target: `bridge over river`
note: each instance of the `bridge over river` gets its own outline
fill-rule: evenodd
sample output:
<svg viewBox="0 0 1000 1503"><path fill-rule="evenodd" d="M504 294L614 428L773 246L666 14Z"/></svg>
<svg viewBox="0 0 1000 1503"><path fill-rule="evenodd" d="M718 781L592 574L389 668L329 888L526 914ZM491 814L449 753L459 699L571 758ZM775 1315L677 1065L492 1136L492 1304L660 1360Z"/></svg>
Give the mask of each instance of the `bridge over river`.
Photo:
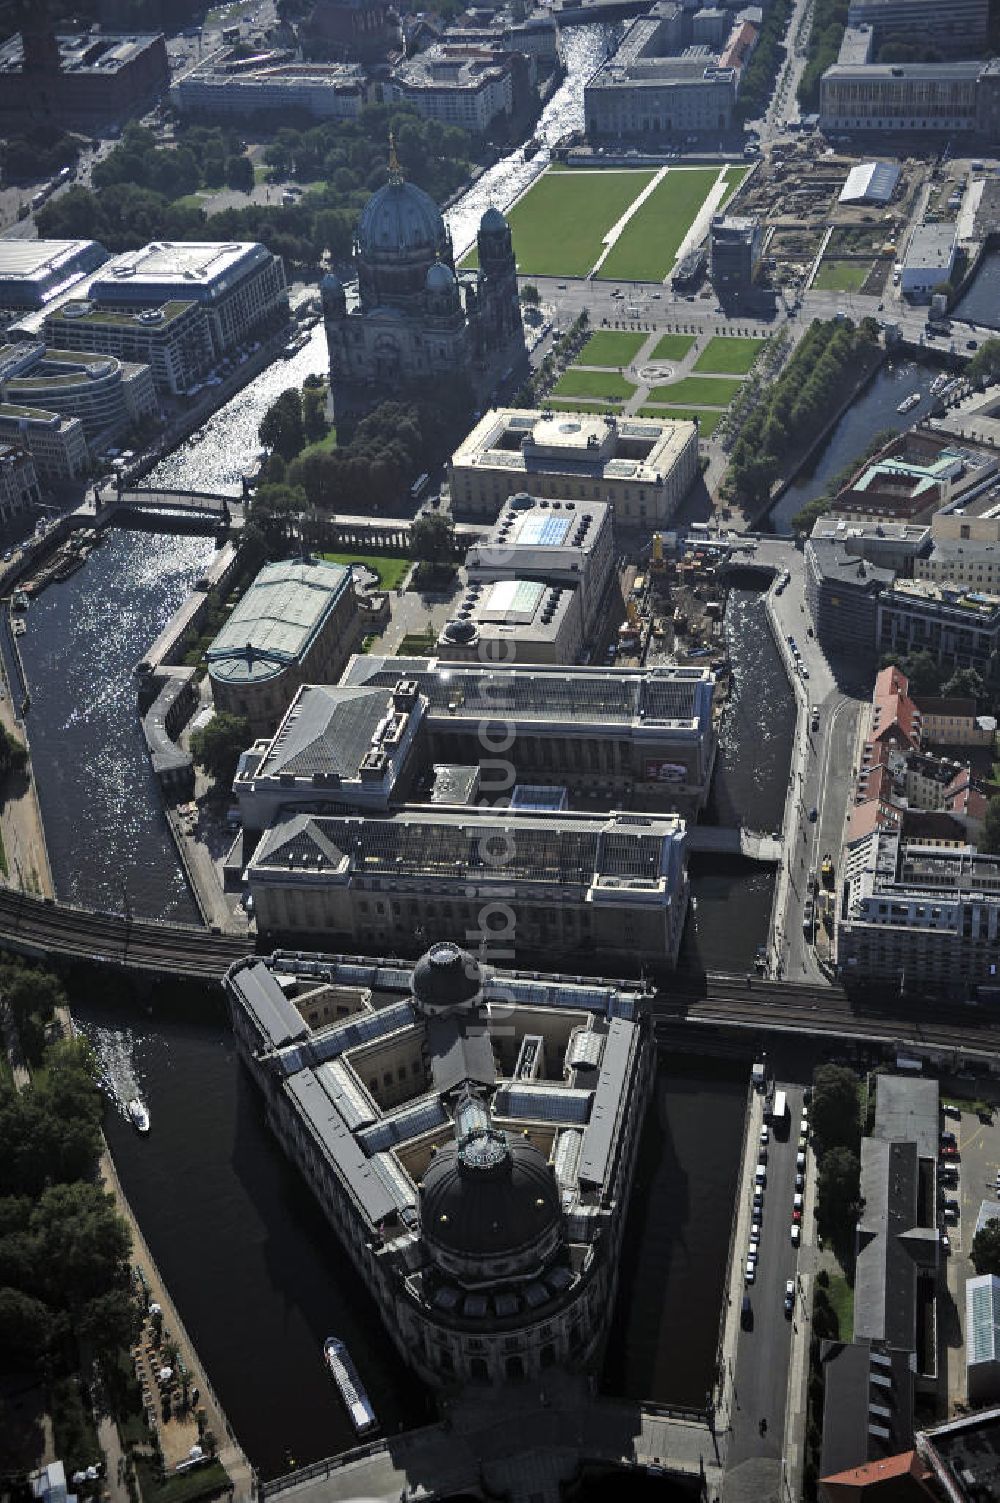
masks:
<svg viewBox="0 0 1000 1503"><path fill-rule="evenodd" d="M742 973L679 971L662 977L649 1005L659 1036L676 1036L692 1026L749 1031L791 1033L920 1049L937 1057L952 1057L958 1049L966 1057L1000 1058L1000 1012L927 999L901 998L882 988L870 1000L851 996L841 987L758 978ZM141 974L220 980L230 965L247 954L252 945L248 938L190 925L163 922L69 905L8 888L0 888L0 947L40 960L85 960Z"/></svg>

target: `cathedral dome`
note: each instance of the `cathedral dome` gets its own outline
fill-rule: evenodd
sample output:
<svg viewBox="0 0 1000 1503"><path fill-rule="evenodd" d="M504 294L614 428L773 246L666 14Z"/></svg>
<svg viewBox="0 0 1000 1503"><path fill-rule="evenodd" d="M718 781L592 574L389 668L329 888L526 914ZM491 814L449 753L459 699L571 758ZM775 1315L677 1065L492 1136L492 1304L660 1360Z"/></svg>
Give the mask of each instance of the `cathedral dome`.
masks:
<svg viewBox="0 0 1000 1503"><path fill-rule="evenodd" d="M404 255L424 253L432 257L448 240L443 218L437 206L427 193L413 184L392 180L373 194L362 212L358 232L359 253L363 256L381 256L388 252Z"/></svg>
<svg viewBox="0 0 1000 1503"><path fill-rule="evenodd" d="M460 1144L442 1149L433 1158L424 1175L420 1196L421 1233L434 1249L462 1259L491 1260L530 1252L550 1240L562 1220L559 1188L544 1155L524 1138L511 1140L492 1128L472 1134Z"/></svg>
<svg viewBox="0 0 1000 1503"><path fill-rule="evenodd" d="M450 293L455 289L456 279L454 272L444 262L436 261L428 270L426 280L426 288L428 292L439 293Z"/></svg>

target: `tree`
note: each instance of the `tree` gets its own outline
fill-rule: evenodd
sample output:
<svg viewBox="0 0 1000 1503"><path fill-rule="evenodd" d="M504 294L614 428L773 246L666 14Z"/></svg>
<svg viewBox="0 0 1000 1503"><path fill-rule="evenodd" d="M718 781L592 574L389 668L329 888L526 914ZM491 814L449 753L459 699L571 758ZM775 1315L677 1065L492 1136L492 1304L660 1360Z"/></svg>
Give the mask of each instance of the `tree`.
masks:
<svg viewBox="0 0 1000 1503"><path fill-rule="evenodd" d="M943 696L958 698L971 698L978 703L985 698L985 686L982 678L974 668L959 668L942 687L941 692Z"/></svg>
<svg viewBox="0 0 1000 1503"><path fill-rule="evenodd" d="M860 1137L859 1107L856 1075L847 1067L829 1064L818 1067L815 1072L811 1115L812 1131L824 1150L840 1146L856 1148Z"/></svg>
<svg viewBox="0 0 1000 1503"><path fill-rule="evenodd" d="M253 165L249 157L242 154L230 156L226 161L226 185L231 189L248 193L252 192L255 185Z"/></svg>
<svg viewBox="0 0 1000 1503"><path fill-rule="evenodd" d="M311 443L318 442L325 437L329 429L329 425L326 414L327 394L325 387L305 386L302 393L302 415L305 438Z"/></svg>
<svg viewBox="0 0 1000 1503"><path fill-rule="evenodd" d="M537 287L532 284L526 284L521 289L520 294L520 298L523 303L533 306L537 306L540 302L540 295Z"/></svg>
<svg viewBox="0 0 1000 1503"><path fill-rule="evenodd" d="M860 1208L860 1162L856 1153L846 1147L836 1147L825 1152L819 1162L817 1185L818 1195L817 1222L820 1234L840 1247L851 1244Z"/></svg>
<svg viewBox="0 0 1000 1503"><path fill-rule="evenodd" d="M75 1331L78 1338L92 1346L98 1354L112 1356L123 1349L131 1347L139 1335L141 1320L137 1305L128 1288L112 1288L95 1296L79 1311L75 1324Z"/></svg>
<svg viewBox="0 0 1000 1503"><path fill-rule="evenodd" d="M231 787L240 756L253 739L249 721L244 717L222 712L216 714L201 730L193 732L190 742L191 753L197 763L203 767L219 786Z"/></svg>
<svg viewBox="0 0 1000 1503"><path fill-rule="evenodd" d="M967 374L970 380L977 381L993 382L1000 379L1000 339L987 339L973 356L967 368Z"/></svg>
<svg viewBox="0 0 1000 1503"><path fill-rule="evenodd" d="M1000 1277L1000 1220L993 1219L988 1221L975 1235L972 1242L970 1256L977 1274L992 1274Z"/></svg>
<svg viewBox="0 0 1000 1503"><path fill-rule="evenodd" d="M440 513L432 513L417 518L410 527L410 548L415 559L432 564L452 562L456 555L455 527L450 518Z"/></svg>
<svg viewBox="0 0 1000 1503"><path fill-rule="evenodd" d="M301 396L297 388L288 388L281 393L265 414L260 424L259 431L260 440L266 446L277 451L288 462L302 449L305 441Z"/></svg>
<svg viewBox="0 0 1000 1503"><path fill-rule="evenodd" d="M988 799L985 813L983 830L978 843L979 850L985 853L1000 853L1000 795L994 795Z"/></svg>
<svg viewBox="0 0 1000 1503"><path fill-rule="evenodd" d="M51 1311L42 1301L16 1288L4 1287L0 1289L0 1348L10 1363L23 1362L34 1365L46 1353L52 1337L54 1324Z"/></svg>

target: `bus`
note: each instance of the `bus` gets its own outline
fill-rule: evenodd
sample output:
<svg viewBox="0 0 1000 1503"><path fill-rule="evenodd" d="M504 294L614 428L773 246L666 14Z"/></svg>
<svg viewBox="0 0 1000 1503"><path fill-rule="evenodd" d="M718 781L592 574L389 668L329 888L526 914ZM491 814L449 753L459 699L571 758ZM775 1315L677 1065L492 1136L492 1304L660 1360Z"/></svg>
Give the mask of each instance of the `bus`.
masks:
<svg viewBox="0 0 1000 1503"><path fill-rule="evenodd" d="M427 489L429 485L430 478L428 472L420 474L410 488L410 498L414 501L419 501Z"/></svg>

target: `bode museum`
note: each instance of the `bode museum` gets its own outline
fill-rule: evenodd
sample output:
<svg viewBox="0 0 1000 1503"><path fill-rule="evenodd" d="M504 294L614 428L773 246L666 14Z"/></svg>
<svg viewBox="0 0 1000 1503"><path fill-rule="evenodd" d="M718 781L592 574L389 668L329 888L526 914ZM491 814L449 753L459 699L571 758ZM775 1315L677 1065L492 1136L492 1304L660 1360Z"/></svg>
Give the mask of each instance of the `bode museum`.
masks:
<svg viewBox="0 0 1000 1503"><path fill-rule="evenodd" d="M425 191L404 180L393 146L390 151L389 181L374 193L362 212L355 237L353 258L358 280L358 306L348 309L344 285L332 272L323 278L321 287L335 417L398 397L430 380L464 378L479 396L527 364L511 233L505 217L492 207L483 214L477 238L478 269L456 271L451 237L437 206Z"/></svg>
<svg viewBox="0 0 1000 1503"><path fill-rule="evenodd" d="M547 1368L593 1369L601 1358L614 1304L622 1234L655 1056L639 989L605 981L492 970L454 943L438 942L415 964L280 951L233 965L225 984L238 1051L264 1096L268 1123L306 1180L374 1298L403 1359L434 1387L534 1378Z"/></svg>

